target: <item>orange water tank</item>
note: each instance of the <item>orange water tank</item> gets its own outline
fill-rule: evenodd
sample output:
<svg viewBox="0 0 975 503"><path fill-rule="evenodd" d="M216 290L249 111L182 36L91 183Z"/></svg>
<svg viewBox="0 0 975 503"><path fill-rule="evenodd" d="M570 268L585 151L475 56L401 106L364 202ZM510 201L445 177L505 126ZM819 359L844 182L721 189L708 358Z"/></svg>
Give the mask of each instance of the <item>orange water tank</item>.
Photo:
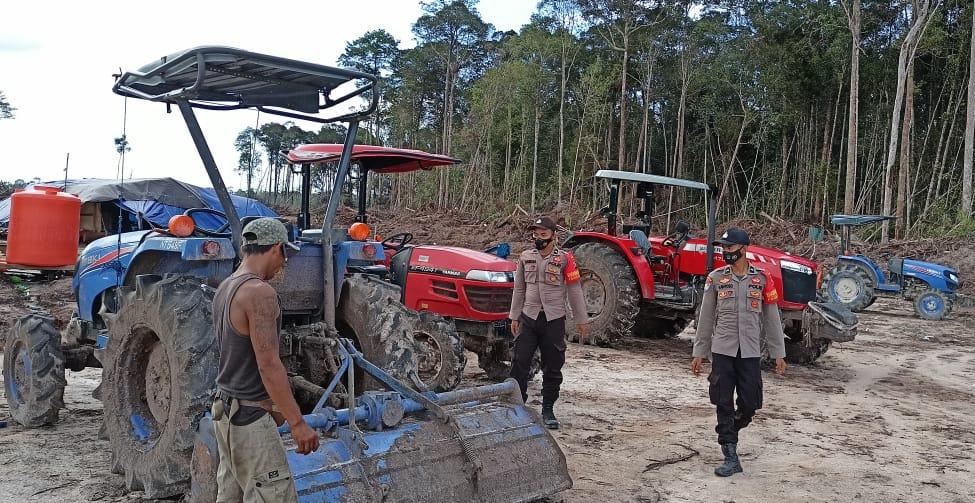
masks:
<svg viewBox="0 0 975 503"><path fill-rule="evenodd" d="M52 187L36 186L32 189L16 192L11 196L10 215L7 243L7 263L40 267L56 267L76 264L78 250L81 202L79 198Z"/></svg>

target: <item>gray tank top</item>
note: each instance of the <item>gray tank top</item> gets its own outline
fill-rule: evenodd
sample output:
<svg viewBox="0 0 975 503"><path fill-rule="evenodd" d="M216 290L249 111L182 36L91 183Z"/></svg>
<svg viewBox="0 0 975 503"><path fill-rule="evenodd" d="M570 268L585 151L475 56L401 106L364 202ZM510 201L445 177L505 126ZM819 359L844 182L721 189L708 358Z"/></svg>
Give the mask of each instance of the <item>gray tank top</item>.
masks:
<svg viewBox="0 0 975 503"><path fill-rule="evenodd" d="M261 378L250 338L236 331L231 322L230 310L231 302L240 287L249 280L261 280L256 274L244 273L236 276L232 276L221 283L215 295L213 303L213 318L216 337L219 350L219 363L217 379L217 385L220 393L234 398L255 401L265 400L269 398Z"/></svg>

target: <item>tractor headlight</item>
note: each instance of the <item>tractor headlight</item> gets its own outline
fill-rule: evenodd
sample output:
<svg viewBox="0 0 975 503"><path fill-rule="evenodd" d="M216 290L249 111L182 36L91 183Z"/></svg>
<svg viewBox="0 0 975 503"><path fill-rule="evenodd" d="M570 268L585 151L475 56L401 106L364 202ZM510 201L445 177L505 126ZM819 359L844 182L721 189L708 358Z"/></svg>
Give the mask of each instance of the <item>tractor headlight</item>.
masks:
<svg viewBox="0 0 975 503"><path fill-rule="evenodd" d="M944 277L949 281L955 283L959 283L959 278L957 274L951 271L947 271L944 273Z"/></svg>
<svg viewBox="0 0 975 503"><path fill-rule="evenodd" d="M808 266L785 260L781 260L780 264L783 269L785 269L805 274L810 275L814 274L812 268L808 267Z"/></svg>
<svg viewBox="0 0 975 503"><path fill-rule="evenodd" d="M467 280L480 281L492 283L499 283L514 282L514 277L513 272L476 270L472 270L467 273L466 278Z"/></svg>

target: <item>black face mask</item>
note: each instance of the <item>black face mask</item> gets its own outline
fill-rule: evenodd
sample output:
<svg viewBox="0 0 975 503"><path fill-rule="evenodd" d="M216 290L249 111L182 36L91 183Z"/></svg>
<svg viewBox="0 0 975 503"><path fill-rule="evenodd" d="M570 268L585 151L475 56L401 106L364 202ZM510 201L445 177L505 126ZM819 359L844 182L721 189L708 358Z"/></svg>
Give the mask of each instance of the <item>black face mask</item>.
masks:
<svg viewBox="0 0 975 503"><path fill-rule="evenodd" d="M743 254L740 249L733 252L727 251L722 251L723 258L726 264L731 265L735 264L739 260L742 258Z"/></svg>
<svg viewBox="0 0 975 503"><path fill-rule="evenodd" d="M534 245L537 250L542 250L548 246L552 241L552 238L546 239L540 239L536 238L534 241Z"/></svg>

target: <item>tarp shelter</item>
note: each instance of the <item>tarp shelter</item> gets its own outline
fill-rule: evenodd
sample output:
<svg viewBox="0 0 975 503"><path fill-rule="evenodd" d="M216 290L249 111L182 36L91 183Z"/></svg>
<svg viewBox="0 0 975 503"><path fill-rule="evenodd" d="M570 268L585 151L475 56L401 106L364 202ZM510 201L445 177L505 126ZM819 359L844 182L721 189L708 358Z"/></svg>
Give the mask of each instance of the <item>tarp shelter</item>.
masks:
<svg viewBox="0 0 975 503"><path fill-rule="evenodd" d="M43 182L35 185L55 187L79 197L82 202L82 240L86 241L109 234L147 228L151 226L166 227L170 218L190 208L209 208L222 211L222 207L214 190L195 186L169 178L118 180L89 179ZM275 212L256 200L232 195L232 200L239 216L277 216ZM201 227L216 229L226 222L217 216L208 214L198 214L193 216ZM10 198L0 201L0 228L7 228L10 216ZM118 219L121 213L122 225L119 230Z"/></svg>

